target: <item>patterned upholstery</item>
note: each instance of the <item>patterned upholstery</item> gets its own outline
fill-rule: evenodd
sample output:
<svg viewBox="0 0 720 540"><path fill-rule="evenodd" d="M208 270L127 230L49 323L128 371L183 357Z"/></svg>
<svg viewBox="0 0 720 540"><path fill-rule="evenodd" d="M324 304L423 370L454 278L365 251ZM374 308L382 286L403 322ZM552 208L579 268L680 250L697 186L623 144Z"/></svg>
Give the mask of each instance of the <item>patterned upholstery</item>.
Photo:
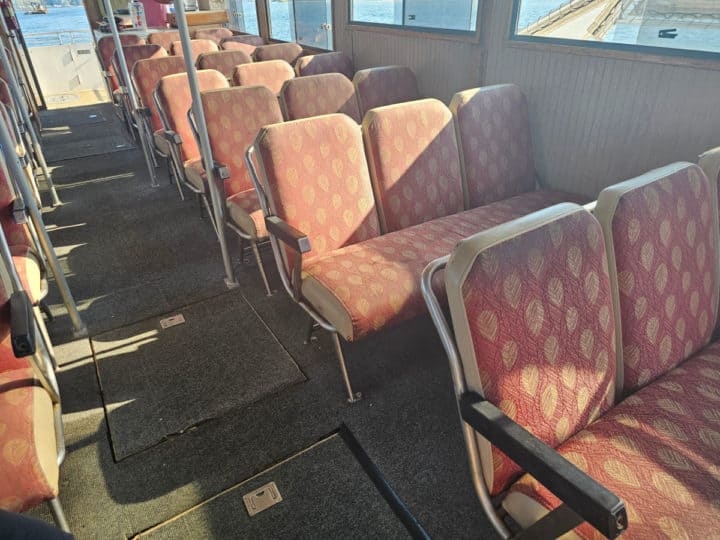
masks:
<svg viewBox="0 0 720 540"><path fill-rule="evenodd" d="M255 50L254 54L256 61L261 61L282 60L294 66L297 61L303 54L303 50L301 46L293 42L258 46Z"/></svg>
<svg viewBox="0 0 720 540"><path fill-rule="evenodd" d="M112 58L115 52L115 46L113 36L102 36L97 42L97 46L103 69L109 73L111 88L113 91L119 88L115 72L112 63ZM120 34L119 38L123 47L135 45L141 45L145 43L144 39L136 35L130 34Z"/></svg>
<svg viewBox="0 0 720 540"><path fill-rule="evenodd" d="M144 45L123 46L123 52L128 70L132 74L136 63L141 60L163 58L168 56L167 51L159 45L155 44L142 44Z"/></svg>
<svg viewBox="0 0 720 540"><path fill-rule="evenodd" d="M253 238L262 239L268 236L263 214L256 189L252 189L234 194L227 199L226 204L230 220L234 223L244 232Z"/></svg>
<svg viewBox="0 0 720 540"><path fill-rule="evenodd" d="M162 125L152 95L158 84L162 78L167 76L185 72L185 67L184 60L179 57L169 56L164 58L156 58L145 60L140 60L133 66L132 75L141 101L144 107L149 107L152 113L151 121L151 125L154 131L162 129Z"/></svg>
<svg viewBox="0 0 720 540"><path fill-rule="evenodd" d="M339 73L328 73L314 76L304 76L289 80L282 88L280 96L287 119L294 120L327 114L336 113L346 114L358 123L362 122L354 87L348 79Z"/></svg>
<svg viewBox="0 0 720 540"><path fill-rule="evenodd" d="M439 217L460 212L464 209L463 189L458 148L451 112L439 100L428 99L373 109L367 113L363 122L363 133L375 196L379 211L381 225L384 232L391 232Z"/></svg>
<svg viewBox="0 0 720 540"><path fill-rule="evenodd" d="M291 66L286 62L282 60L273 60L248 64L238 65L233 74L233 85L238 86L255 86L259 85L268 87L275 95L279 94L285 81L294 78L294 72Z"/></svg>
<svg viewBox="0 0 720 540"><path fill-rule="evenodd" d="M455 95L450 106L455 119L469 198L469 207L476 207L534 190L536 179L526 98L516 85L508 84L463 91Z"/></svg>
<svg viewBox="0 0 720 540"><path fill-rule="evenodd" d="M561 454L622 499L628 512L629 526L622 538L715 538L720 530L720 470L717 462L720 451L720 344L716 343L659 379L626 399L586 429L578 433L557 449ZM503 506L523 525L528 525L559 504L558 500L530 476L525 474L510 490ZM574 531L582 538L598 538L598 533L585 523ZM519 508L524 508L524 520Z"/></svg>
<svg viewBox="0 0 720 540"><path fill-rule="evenodd" d="M340 51L332 52L301 57L297 62L295 68L298 76L302 76L317 75L327 73L340 73L346 76L351 81L355 73L353 62L347 55Z"/></svg>
<svg viewBox="0 0 720 540"><path fill-rule="evenodd" d="M624 363L624 393L631 393L667 371L708 343L715 325L718 300L718 266L717 239L718 231L715 188L696 165L677 163L608 188L600 194L595 212L603 225L608 245L614 255L617 272L617 298L622 326L622 349L617 351Z"/></svg>
<svg viewBox="0 0 720 540"><path fill-rule="evenodd" d="M256 48L266 44L265 40L261 36L245 35L240 36L235 36L223 39L220 45L221 49L226 50L241 50L252 56Z"/></svg>
<svg viewBox="0 0 720 540"><path fill-rule="evenodd" d="M307 255L306 261L345 246L377 236L380 231L359 126L345 115L334 114L264 127L260 132L255 143L272 212L308 236L312 249Z"/></svg>
<svg viewBox="0 0 720 540"><path fill-rule="evenodd" d="M161 46L166 49L166 51L170 52L173 43L180 40L180 33L177 31L159 31L149 33L147 37L147 42L151 44L157 44Z"/></svg>
<svg viewBox="0 0 720 540"><path fill-rule="evenodd" d="M227 50L214 52L204 53L199 56L197 62L198 69L214 69L221 72L227 79L231 79L235 66L242 64L252 63L253 61L249 54L241 50Z"/></svg>
<svg viewBox="0 0 720 540"><path fill-rule="evenodd" d="M181 155L183 161L199 158L199 151L187 118L188 111L191 107L192 101L186 73L180 73L163 77L160 81L157 88L157 95L167 121L169 129L179 134L182 140ZM228 81L220 72L212 70L199 70L197 74L200 91L224 88L228 88Z"/></svg>
<svg viewBox="0 0 720 540"><path fill-rule="evenodd" d="M192 58L193 62L196 62L199 55L203 53L211 52L219 50L217 44L213 41L205 39L194 39L190 41L192 53ZM184 55L181 41L172 42L170 53L175 56L183 57Z"/></svg>
<svg viewBox="0 0 720 540"><path fill-rule="evenodd" d="M42 298L42 277L40 263L38 258L32 248L25 245L18 245L10 247L13 262L24 290L26 291L32 303L37 304Z"/></svg>
<svg viewBox="0 0 720 540"><path fill-rule="evenodd" d="M214 42L219 46L223 39L233 37L232 31L226 28L211 28L209 29L200 29L195 31L193 37L195 39L203 39L210 40Z"/></svg>
<svg viewBox="0 0 720 540"><path fill-rule="evenodd" d="M384 66L357 71L353 80L356 90L362 115L371 109L382 106L416 100L420 98L417 82L414 73L409 68L401 66Z"/></svg>
<svg viewBox="0 0 720 540"><path fill-rule="evenodd" d="M615 393L615 329L610 282L601 226L589 213L576 205L564 204L533 214L464 240L458 245L445 271L447 294L468 389L478 392L545 443L554 448L582 428L613 404ZM484 477L492 495L500 494L521 471L510 459L479 436L478 443Z"/></svg>

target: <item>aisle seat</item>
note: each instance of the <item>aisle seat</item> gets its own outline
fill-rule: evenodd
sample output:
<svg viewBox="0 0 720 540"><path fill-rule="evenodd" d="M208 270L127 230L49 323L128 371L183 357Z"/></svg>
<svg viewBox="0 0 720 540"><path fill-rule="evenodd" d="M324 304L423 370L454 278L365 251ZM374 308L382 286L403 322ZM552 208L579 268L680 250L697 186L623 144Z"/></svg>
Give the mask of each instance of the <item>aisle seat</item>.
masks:
<svg viewBox="0 0 720 540"><path fill-rule="evenodd" d="M253 61L250 55L244 51L240 50L224 50L220 51L210 52L200 54L197 61L197 69L213 69L221 72L228 80L232 79L234 70L237 65L253 63Z"/></svg>
<svg viewBox="0 0 720 540"><path fill-rule="evenodd" d="M359 124L362 120L353 83L340 73L328 73L319 75L303 76L290 79L285 82L280 93L280 99L285 118L289 120L294 120L327 114L338 113L346 114Z"/></svg>
<svg viewBox="0 0 720 540"><path fill-rule="evenodd" d="M232 31L226 28L210 28L206 29L199 29L195 31L192 37L195 39L204 39L209 40L215 42L219 46L223 39L229 38L234 36Z"/></svg>
<svg viewBox="0 0 720 540"><path fill-rule="evenodd" d="M352 60L344 53L339 51L304 56L298 59L295 67L296 73L299 77L329 73L341 73L351 81L355 74L355 69Z"/></svg>
<svg viewBox="0 0 720 540"><path fill-rule="evenodd" d="M301 46L293 42L258 46L254 52L254 59L259 62L277 60L282 60L293 66L304 53Z"/></svg>
<svg viewBox="0 0 720 540"><path fill-rule="evenodd" d="M268 61L259 61L254 63L238 65L234 69L232 80L234 86L255 86L259 85L268 87L276 96L280 93L285 82L295 77L294 72L290 64L283 60L272 60Z"/></svg>
<svg viewBox="0 0 720 540"><path fill-rule="evenodd" d="M416 77L412 70L403 66L382 66L358 71L353 79L362 116L371 109L387 105L417 100L421 97L419 93Z"/></svg>
<svg viewBox="0 0 720 540"><path fill-rule="evenodd" d="M190 43L192 54L192 60L194 64L197 60L198 56L203 53L218 51L219 49L216 43L213 41L205 39L191 39ZM184 55L181 41L172 42L170 53L175 56L183 57Z"/></svg>
<svg viewBox="0 0 720 540"><path fill-rule="evenodd" d="M97 42L97 46L98 54L105 79L108 85L109 93L111 96L119 87L117 77L114 69L112 65L112 60L115 53L115 45L113 36L103 36ZM140 45L145 44L145 40L139 36L132 34L120 34L119 38L123 47L127 46Z"/></svg>
<svg viewBox="0 0 720 540"><path fill-rule="evenodd" d="M180 41L180 34L178 31L168 30L166 31L158 31L150 32L147 37L147 42L151 44L157 44L163 47L169 53L171 52L172 44L177 41Z"/></svg>

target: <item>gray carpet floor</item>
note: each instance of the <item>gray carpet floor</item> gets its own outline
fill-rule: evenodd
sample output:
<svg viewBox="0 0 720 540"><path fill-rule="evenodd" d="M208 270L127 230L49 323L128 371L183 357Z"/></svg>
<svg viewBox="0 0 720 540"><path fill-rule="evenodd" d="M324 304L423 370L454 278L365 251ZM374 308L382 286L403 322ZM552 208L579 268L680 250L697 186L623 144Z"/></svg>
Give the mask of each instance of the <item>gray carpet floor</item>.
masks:
<svg viewBox="0 0 720 540"><path fill-rule="evenodd" d="M348 405L329 335L321 331L309 346L302 343L309 318L281 291L267 298L254 266L238 267L239 290L228 293L223 282L222 264L211 227L199 217L195 201L180 201L174 188L163 178L160 188L151 190L139 150L64 162L55 169L55 180L65 205L46 213L46 220L53 228L50 235L69 273L69 280L92 336L179 310L201 301L220 306L228 294L244 297L308 379L246 406L233 408L151 448L115 461L93 353L88 340L70 341L68 321L54 287L48 301L57 318L50 326L62 365L58 375L63 397L64 417L69 453L61 469L60 497L77 538L128 538L181 514L303 450L345 424L410 510L433 538L493 538L491 527L483 515L472 485L446 358L430 321L424 317L346 347L350 376L365 399ZM208 531L220 530L228 515L222 510L208 505L203 518ZM221 323L230 335L237 327L237 319L230 314ZM327 528L344 526L343 515L327 516ZM271 283L277 289L280 282L268 257ZM50 520L43 506L33 513ZM234 537L248 537L238 530Z"/></svg>

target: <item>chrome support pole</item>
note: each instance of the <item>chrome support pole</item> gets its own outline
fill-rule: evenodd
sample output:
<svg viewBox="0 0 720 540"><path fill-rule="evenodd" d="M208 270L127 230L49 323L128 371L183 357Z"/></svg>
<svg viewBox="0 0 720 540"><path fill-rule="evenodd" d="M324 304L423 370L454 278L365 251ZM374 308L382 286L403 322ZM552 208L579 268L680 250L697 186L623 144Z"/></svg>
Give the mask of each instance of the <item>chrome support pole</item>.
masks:
<svg viewBox="0 0 720 540"><path fill-rule="evenodd" d="M4 46L0 46L0 60L9 80L7 81L12 97L21 116L25 129L29 132L34 152L38 160L52 198L52 206L56 206L62 204L58 196L40 144L39 139L28 113L27 108L24 104L24 99L21 94L18 82ZM9 32L4 17L0 17L3 32L9 36Z"/></svg>
<svg viewBox="0 0 720 540"><path fill-rule="evenodd" d="M118 30L110 0L103 0L104 9L111 29L115 46L115 55L119 65L122 78L125 83L125 88L130 102L131 114L135 116L136 124L139 128L140 124L139 111L137 96L131 80ZM141 135L140 139L151 183L151 187L160 187L157 178L151 155L152 149L148 147L147 141ZM132 125L130 125L130 132L133 139Z"/></svg>
<svg viewBox="0 0 720 540"><path fill-rule="evenodd" d="M213 167L213 161L206 121L201 102L200 90L192 53L189 31L185 14L185 8L183 0L174 0L176 18L181 41L192 99L192 110L198 133L202 159L206 173L211 197L213 214L211 218L215 224L226 274L225 281L226 286L230 289L238 287L238 283L236 279L227 244L224 215L225 201L215 181ZM104 0L107 4L110 0Z"/></svg>
<svg viewBox="0 0 720 540"><path fill-rule="evenodd" d="M87 328L81 318L74 299L64 275L45 227L40 211L25 179L22 168L14 148L10 134L4 122L0 122L0 141L8 168L17 188L20 192L29 214L29 216L37 234L40 247L52 272L73 325L75 337L83 337L87 335Z"/></svg>

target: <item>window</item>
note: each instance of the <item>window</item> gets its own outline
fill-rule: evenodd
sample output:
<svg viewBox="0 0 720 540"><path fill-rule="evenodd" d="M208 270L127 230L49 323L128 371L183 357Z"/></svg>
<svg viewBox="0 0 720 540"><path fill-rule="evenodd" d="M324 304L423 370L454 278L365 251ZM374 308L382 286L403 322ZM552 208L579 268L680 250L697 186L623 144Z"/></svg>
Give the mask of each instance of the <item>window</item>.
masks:
<svg viewBox="0 0 720 540"><path fill-rule="evenodd" d="M332 50L333 46L332 37L332 15L331 0L290 0L283 2L272 0L267 0L268 12L270 27L270 36L274 39L285 41L296 41L301 44L322 49Z"/></svg>
<svg viewBox="0 0 720 540"><path fill-rule="evenodd" d="M230 16L230 25L243 32L259 35L259 28L255 0L227 0L229 14Z"/></svg>
<svg viewBox="0 0 720 540"><path fill-rule="evenodd" d="M474 33L476 28L478 9L478 0L447 0L443 1L427 0L351 0L351 23L399 26L407 28L428 29L444 31Z"/></svg>
<svg viewBox="0 0 720 540"><path fill-rule="evenodd" d="M539 39L579 42L589 46L620 49L661 48L666 52L678 52L691 55L705 55L709 53L720 53L720 2L711 2L704 0L686 0L682 1L652 0L617 1L605 0L515 0L513 20L513 38L528 41Z"/></svg>

